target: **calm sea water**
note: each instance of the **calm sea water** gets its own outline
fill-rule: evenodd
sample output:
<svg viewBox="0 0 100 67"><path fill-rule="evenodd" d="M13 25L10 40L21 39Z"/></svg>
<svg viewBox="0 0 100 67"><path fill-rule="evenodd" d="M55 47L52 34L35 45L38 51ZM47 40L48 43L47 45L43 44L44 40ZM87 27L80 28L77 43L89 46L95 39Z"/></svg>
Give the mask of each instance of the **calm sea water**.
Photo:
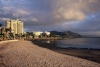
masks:
<svg viewBox="0 0 100 67"><path fill-rule="evenodd" d="M87 48L100 49L100 38L75 38L75 39L61 40L54 41L56 42L56 46L63 48L75 47L76 48Z"/></svg>

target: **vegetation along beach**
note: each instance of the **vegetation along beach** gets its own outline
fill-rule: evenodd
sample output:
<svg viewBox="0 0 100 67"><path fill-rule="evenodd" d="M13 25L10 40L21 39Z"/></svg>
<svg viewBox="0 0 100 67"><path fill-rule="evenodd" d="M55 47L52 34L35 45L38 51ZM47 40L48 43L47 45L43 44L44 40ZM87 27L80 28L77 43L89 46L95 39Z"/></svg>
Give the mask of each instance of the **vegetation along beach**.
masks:
<svg viewBox="0 0 100 67"><path fill-rule="evenodd" d="M0 67L100 67L100 0L0 0Z"/></svg>

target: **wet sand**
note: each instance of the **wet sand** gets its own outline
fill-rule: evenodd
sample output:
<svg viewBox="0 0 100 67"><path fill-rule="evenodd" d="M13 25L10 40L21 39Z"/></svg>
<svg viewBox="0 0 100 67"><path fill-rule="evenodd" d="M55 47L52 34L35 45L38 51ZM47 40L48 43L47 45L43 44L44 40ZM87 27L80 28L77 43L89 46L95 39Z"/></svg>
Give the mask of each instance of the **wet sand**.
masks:
<svg viewBox="0 0 100 67"><path fill-rule="evenodd" d="M83 49L53 49L53 51L64 54L73 56L77 57L91 61L98 63L100 63L100 50L95 50L91 49L93 50Z"/></svg>
<svg viewBox="0 0 100 67"><path fill-rule="evenodd" d="M34 43L30 41L16 41L18 42L13 42L7 43L1 47L0 48L0 67L100 67L100 64L92 61L87 60L72 56L59 53L56 52L46 48L38 46ZM0 45L2 45L1 43Z"/></svg>

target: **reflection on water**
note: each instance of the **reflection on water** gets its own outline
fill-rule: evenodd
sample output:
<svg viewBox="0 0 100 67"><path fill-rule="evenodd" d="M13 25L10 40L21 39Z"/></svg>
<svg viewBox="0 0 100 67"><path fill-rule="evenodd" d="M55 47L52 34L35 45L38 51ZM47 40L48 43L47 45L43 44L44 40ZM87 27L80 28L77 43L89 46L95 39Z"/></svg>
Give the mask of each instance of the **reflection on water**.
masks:
<svg viewBox="0 0 100 67"><path fill-rule="evenodd" d="M49 39L48 41L45 41L45 42L50 44L51 43Z"/></svg>
<svg viewBox="0 0 100 67"><path fill-rule="evenodd" d="M83 48L89 48L100 49L100 38L76 38L76 39L62 40L57 40L56 42L56 46L64 48L72 47Z"/></svg>
<svg viewBox="0 0 100 67"><path fill-rule="evenodd" d="M77 39L73 39L61 40L52 40L40 41L43 43L53 44L57 46L57 47L66 48L87 48L100 49L100 38L75 38Z"/></svg>
<svg viewBox="0 0 100 67"><path fill-rule="evenodd" d="M41 40L41 43L46 43L51 44L55 44L57 42L54 40Z"/></svg>

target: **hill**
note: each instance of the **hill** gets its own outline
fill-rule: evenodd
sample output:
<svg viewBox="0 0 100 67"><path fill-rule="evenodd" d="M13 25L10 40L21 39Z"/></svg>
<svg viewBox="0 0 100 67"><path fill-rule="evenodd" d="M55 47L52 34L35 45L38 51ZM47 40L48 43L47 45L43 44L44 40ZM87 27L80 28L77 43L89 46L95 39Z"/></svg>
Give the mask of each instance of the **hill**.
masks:
<svg viewBox="0 0 100 67"><path fill-rule="evenodd" d="M81 34L80 36L80 34L69 31L60 32L56 31L50 31L52 37L53 36L59 36L65 38L78 38L82 36Z"/></svg>

